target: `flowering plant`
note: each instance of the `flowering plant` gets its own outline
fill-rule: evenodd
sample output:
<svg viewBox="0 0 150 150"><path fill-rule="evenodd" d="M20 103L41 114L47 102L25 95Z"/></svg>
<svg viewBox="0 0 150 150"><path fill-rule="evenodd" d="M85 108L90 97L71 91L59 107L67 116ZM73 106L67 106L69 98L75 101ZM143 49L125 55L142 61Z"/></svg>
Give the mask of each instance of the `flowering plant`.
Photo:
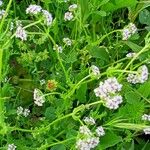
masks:
<svg viewBox="0 0 150 150"><path fill-rule="evenodd" d="M30 0L26 1L22 0L0 0L0 84L0 149L7 150L74 150L137 149L144 149L149 148L148 138L150 133L150 111L149 113L150 95L149 89L150 85L149 73L150 61L150 37L149 30L150 24L147 16L150 16L149 6L149 1L137 0L128 0L126 1L118 0L114 3L108 0L81 0L77 1L73 0L37 0L39 1Z"/></svg>

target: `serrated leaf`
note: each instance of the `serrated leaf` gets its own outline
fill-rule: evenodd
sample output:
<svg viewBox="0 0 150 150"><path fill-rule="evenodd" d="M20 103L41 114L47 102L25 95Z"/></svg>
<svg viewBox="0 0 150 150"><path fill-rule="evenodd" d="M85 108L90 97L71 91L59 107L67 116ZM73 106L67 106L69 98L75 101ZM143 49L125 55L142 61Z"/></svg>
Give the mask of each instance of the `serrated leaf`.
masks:
<svg viewBox="0 0 150 150"><path fill-rule="evenodd" d="M69 53L66 58L66 60L65 58L66 63L75 63L73 62L77 61L77 53L78 52L74 51L70 53Z"/></svg>
<svg viewBox="0 0 150 150"><path fill-rule="evenodd" d="M107 132L106 133L104 137L101 137L100 142L100 146L97 147L97 150L101 149L99 150L105 150L110 147L114 146L120 142L122 142L122 138L114 133L109 131Z"/></svg>

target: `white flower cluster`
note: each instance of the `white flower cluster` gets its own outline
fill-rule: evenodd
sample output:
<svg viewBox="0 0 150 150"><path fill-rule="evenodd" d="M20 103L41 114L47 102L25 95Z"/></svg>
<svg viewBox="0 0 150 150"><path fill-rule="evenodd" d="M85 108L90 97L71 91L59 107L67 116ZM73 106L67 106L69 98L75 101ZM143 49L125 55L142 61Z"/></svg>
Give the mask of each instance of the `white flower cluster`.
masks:
<svg viewBox="0 0 150 150"><path fill-rule="evenodd" d="M17 147L13 144L9 144L8 147L8 149L6 150L15 150L16 148Z"/></svg>
<svg viewBox="0 0 150 150"><path fill-rule="evenodd" d="M29 5L29 6L26 10L26 14L38 15L36 14L41 13L42 13L42 14L44 18L44 23L48 26L50 26L52 23L53 19L52 14L47 11L48 10L43 10L41 6L37 5Z"/></svg>
<svg viewBox="0 0 150 150"><path fill-rule="evenodd" d="M126 57L129 58L133 58L136 54L136 53L131 52L127 54Z"/></svg>
<svg viewBox="0 0 150 150"><path fill-rule="evenodd" d="M149 75L148 69L146 65L143 65L139 67L137 71L137 74L133 74L133 73L128 74L127 81L130 83L136 84L137 83L144 83L147 79L148 81L148 73Z"/></svg>
<svg viewBox="0 0 150 150"><path fill-rule="evenodd" d="M27 34L25 30L22 26L22 24L18 25L16 30L15 37L18 38L19 38L23 41L27 40Z"/></svg>
<svg viewBox="0 0 150 150"><path fill-rule="evenodd" d="M82 120L88 125L94 125L95 123L95 122L94 118L90 117L86 117Z"/></svg>
<svg viewBox="0 0 150 150"><path fill-rule="evenodd" d="M80 133L85 135L90 136L92 135L92 133L88 127L86 126L81 126L79 129L79 131Z"/></svg>
<svg viewBox="0 0 150 150"><path fill-rule="evenodd" d="M45 18L45 23L48 27L49 26L52 24L53 18L51 13L50 13L46 10L42 10L44 18Z"/></svg>
<svg viewBox="0 0 150 150"><path fill-rule="evenodd" d="M143 130L145 134L150 134L150 127L148 127L144 129Z"/></svg>
<svg viewBox="0 0 150 150"><path fill-rule="evenodd" d="M42 8L41 6L35 5L34 4L32 5L33 4L29 5L29 6L26 10L26 14L31 14L35 15L41 12Z"/></svg>
<svg viewBox="0 0 150 150"><path fill-rule="evenodd" d="M79 130L79 131L82 136L81 137L83 138L79 138L79 139L76 143L76 148L79 150L90 150L94 148L98 145L100 141L99 139L100 137L105 135L105 134L104 130L102 126L97 127L97 130L96 128L94 135L88 127L84 125L85 126L81 126ZM95 120L94 120L90 118L87 119L87 118L83 120L87 120L89 121L89 119L91 120L90 121L92 120L92 126L93 125L95 124Z"/></svg>
<svg viewBox="0 0 150 150"><path fill-rule="evenodd" d="M29 115L30 111L29 109L24 109L20 106L18 107L17 108L17 115L19 116L20 115L24 115L22 116L27 117Z"/></svg>
<svg viewBox="0 0 150 150"><path fill-rule="evenodd" d="M43 106L43 104L45 101L45 99L42 93L39 89L34 89L33 100L34 98L34 103L39 106Z"/></svg>
<svg viewBox="0 0 150 150"><path fill-rule="evenodd" d="M62 49L63 51L62 47L56 44L53 48L53 50L55 50L59 52L60 53L62 53Z"/></svg>
<svg viewBox="0 0 150 150"><path fill-rule="evenodd" d="M93 137L91 138L83 139L79 139L76 144L76 148L80 150L91 150L91 149L96 147L99 143L99 138L97 137Z"/></svg>
<svg viewBox="0 0 150 150"><path fill-rule="evenodd" d="M43 80L40 80L40 85L42 86L46 83L45 79L41 79Z"/></svg>
<svg viewBox="0 0 150 150"><path fill-rule="evenodd" d="M100 75L100 71L98 67L94 65L92 65L91 68L92 73L95 77L96 76Z"/></svg>
<svg viewBox="0 0 150 150"><path fill-rule="evenodd" d="M68 46L71 46L72 44L72 40L68 38L63 38L63 42Z"/></svg>
<svg viewBox="0 0 150 150"><path fill-rule="evenodd" d="M131 37L135 32L136 34L137 28L135 25L136 24L130 23L129 24L129 25L124 28L122 32L122 40L126 40Z"/></svg>
<svg viewBox="0 0 150 150"><path fill-rule="evenodd" d="M105 135L105 132L102 126L98 126L100 127L97 127L96 132L97 136L100 136L98 137L103 136Z"/></svg>
<svg viewBox="0 0 150 150"><path fill-rule="evenodd" d="M74 12L77 8L78 7L77 4L74 4L70 5L68 9L69 9L69 11L65 13L64 18L65 21L69 21L73 19L74 17L72 12Z"/></svg>
<svg viewBox="0 0 150 150"><path fill-rule="evenodd" d="M122 102L122 96L117 93L118 92L120 92L122 88L122 84L119 84L116 78L115 77L111 77L109 78L103 82L100 82L99 87L95 89L94 88L94 92L96 96L101 98L104 102L107 108L108 107L110 109L117 109Z"/></svg>
<svg viewBox="0 0 150 150"><path fill-rule="evenodd" d="M6 11L2 9L1 11L0 9L0 19L2 19L5 14ZM7 14L6 13L6 15L7 15Z"/></svg>
<svg viewBox="0 0 150 150"><path fill-rule="evenodd" d="M150 115L146 114L145 113L142 117L142 120L146 121L150 121Z"/></svg>

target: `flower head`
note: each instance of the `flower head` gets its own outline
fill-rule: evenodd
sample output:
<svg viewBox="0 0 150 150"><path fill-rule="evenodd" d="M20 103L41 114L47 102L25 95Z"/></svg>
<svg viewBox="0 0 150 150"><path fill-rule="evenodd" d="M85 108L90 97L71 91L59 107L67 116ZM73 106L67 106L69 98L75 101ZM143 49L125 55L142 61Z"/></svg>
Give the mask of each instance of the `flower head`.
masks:
<svg viewBox="0 0 150 150"><path fill-rule="evenodd" d="M59 52L60 53L62 53L62 49L63 51L62 47L56 44L53 48L53 50L55 50Z"/></svg>
<svg viewBox="0 0 150 150"><path fill-rule="evenodd" d="M69 6L69 11L75 11L77 8L78 7L77 4L73 4Z"/></svg>
<svg viewBox="0 0 150 150"><path fill-rule="evenodd" d="M22 115L23 113L23 109L20 105L18 108L17 106L17 115Z"/></svg>
<svg viewBox="0 0 150 150"><path fill-rule="evenodd" d="M27 40L27 36L26 32L22 27L21 25L17 27L15 35L17 39L18 38L19 38L23 41Z"/></svg>
<svg viewBox="0 0 150 150"><path fill-rule="evenodd" d="M131 52L127 54L126 57L129 58L133 58L136 54L136 53Z"/></svg>
<svg viewBox="0 0 150 150"><path fill-rule="evenodd" d="M0 19L2 19L6 12L6 11L2 9L1 11L0 9ZM6 13L6 15L7 15L7 14Z"/></svg>
<svg viewBox="0 0 150 150"><path fill-rule="evenodd" d="M30 111L29 109L24 109L23 116L26 117L29 115Z"/></svg>
<svg viewBox="0 0 150 150"><path fill-rule="evenodd" d="M94 118L90 117L86 117L82 120L87 124L90 125L94 125L95 123L95 122Z"/></svg>
<svg viewBox="0 0 150 150"><path fill-rule="evenodd" d="M45 99L42 93L39 89L34 89L33 100L34 98L34 103L39 106L43 106L43 104L45 101Z"/></svg>
<svg viewBox="0 0 150 150"><path fill-rule="evenodd" d="M103 136L105 135L105 132L102 126L98 126L100 127L97 127L96 132L97 136L100 136L98 137Z"/></svg>
<svg viewBox="0 0 150 150"><path fill-rule="evenodd" d="M63 42L68 46L71 46L72 44L72 40L68 38L63 38Z"/></svg>
<svg viewBox="0 0 150 150"><path fill-rule="evenodd" d="M73 16L72 12L66 12L64 16L64 20L67 21L68 21L72 20L74 16Z"/></svg>
<svg viewBox="0 0 150 150"><path fill-rule="evenodd" d="M51 13L50 13L46 10L42 10L43 15L45 19L45 23L48 27L49 26L52 24L53 18Z"/></svg>
<svg viewBox="0 0 150 150"><path fill-rule="evenodd" d="M3 4L3 1L1 0L0 1L0 6L4 5Z"/></svg>
<svg viewBox="0 0 150 150"><path fill-rule="evenodd" d="M35 5L29 5L29 6L26 10L26 14L31 14L35 15L41 12L42 8L41 6Z"/></svg>
<svg viewBox="0 0 150 150"><path fill-rule="evenodd" d="M98 67L94 65L92 65L91 68L92 74L96 76L99 75L100 75L100 71Z"/></svg>
<svg viewBox="0 0 150 150"><path fill-rule="evenodd" d="M8 149L6 150L15 150L16 148L17 147L13 144L9 144L8 147Z"/></svg>
<svg viewBox="0 0 150 150"><path fill-rule="evenodd" d="M80 133L86 135L91 136L92 134L92 133L88 127L86 126L81 126L79 130Z"/></svg>
<svg viewBox="0 0 150 150"><path fill-rule="evenodd" d="M144 129L143 130L145 134L150 134L150 127L148 127Z"/></svg>

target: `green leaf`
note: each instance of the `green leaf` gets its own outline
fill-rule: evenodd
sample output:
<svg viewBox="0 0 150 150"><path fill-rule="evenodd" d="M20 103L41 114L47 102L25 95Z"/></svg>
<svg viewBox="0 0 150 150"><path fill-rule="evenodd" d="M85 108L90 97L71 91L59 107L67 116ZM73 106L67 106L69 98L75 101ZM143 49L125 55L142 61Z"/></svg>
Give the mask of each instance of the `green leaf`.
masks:
<svg viewBox="0 0 150 150"><path fill-rule="evenodd" d="M143 24L150 25L150 12L146 9L142 10L139 14L139 20L141 24Z"/></svg>
<svg viewBox="0 0 150 150"><path fill-rule="evenodd" d="M120 8L129 7L135 7L137 3L137 0L112 0L110 1L104 5L103 4L102 10L105 10L106 12L110 11L114 11Z"/></svg>
<svg viewBox="0 0 150 150"><path fill-rule="evenodd" d="M56 111L54 107L48 107L45 112L45 116L47 120L48 118L51 122L52 121L56 118L55 110Z"/></svg>
<svg viewBox="0 0 150 150"><path fill-rule="evenodd" d="M122 138L114 133L109 131L107 132L106 133L104 137L101 137L100 142L100 144L97 148L97 150L105 150L110 147L114 146L120 142L122 142Z"/></svg>
<svg viewBox="0 0 150 150"><path fill-rule="evenodd" d="M129 92L128 91L125 95L125 97L128 103L130 104L134 104L134 103L139 101L141 98L141 96L137 95L138 94L132 91Z"/></svg>
<svg viewBox="0 0 150 150"><path fill-rule="evenodd" d="M64 145L60 144L55 146L54 146L49 150L66 150L66 147Z"/></svg>
<svg viewBox="0 0 150 150"><path fill-rule="evenodd" d="M130 47L134 52L137 52L141 50L142 48L142 47L130 41L125 41L124 43Z"/></svg>
<svg viewBox="0 0 150 150"><path fill-rule="evenodd" d="M137 91L140 93L142 93L140 94L146 98L150 96L150 81L149 81L147 82L146 82L140 86L140 87Z"/></svg>
<svg viewBox="0 0 150 150"><path fill-rule="evenodd" d="M86 102L86 94L87 88L87 84L82 84L78 90L76 92L76 97L81 103Z"/></svg>
<svg viewBox="0 0 150 150"><path fill-rule="evenodd" d="M74 51L70 53L66 56L65 60L66 62L67 63L75 63L73 62L77 61L77 53L78 52Z"/></svg>
<svg viewBox="0 0 150 150"><path fill-rule="evenodd" d="M93 47L89 50L90 55L95 58L99 58L106 61L109 61L109 55L106 48L102 46L100 47L95 46Z"/></svg>

